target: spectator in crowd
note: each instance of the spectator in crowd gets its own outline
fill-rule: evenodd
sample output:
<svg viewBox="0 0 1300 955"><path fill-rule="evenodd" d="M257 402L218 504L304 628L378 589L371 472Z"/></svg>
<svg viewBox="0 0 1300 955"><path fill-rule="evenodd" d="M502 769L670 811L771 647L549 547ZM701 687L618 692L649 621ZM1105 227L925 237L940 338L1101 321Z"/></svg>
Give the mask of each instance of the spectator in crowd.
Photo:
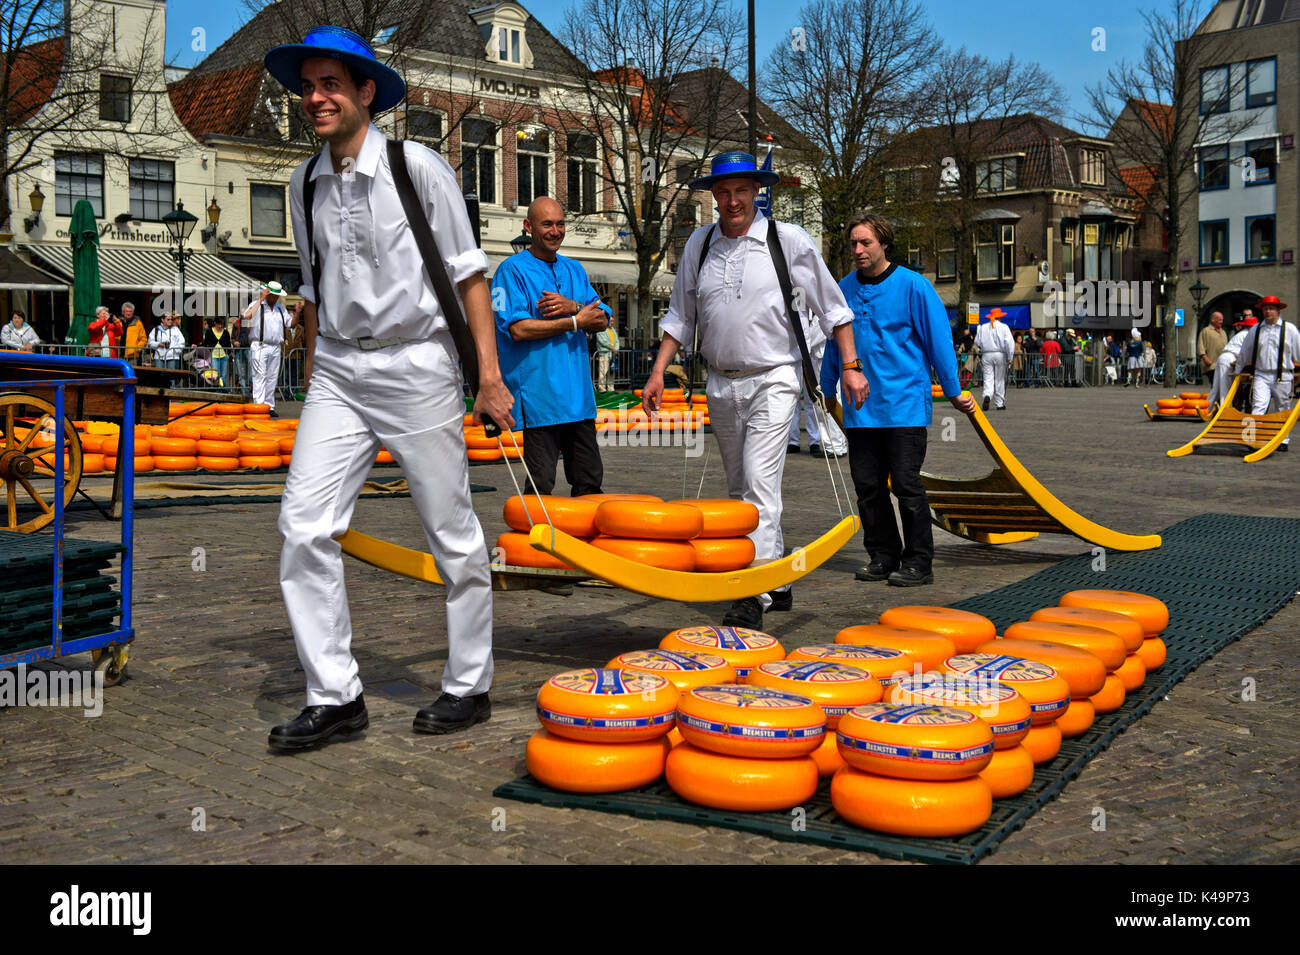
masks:
<svg viewBox="0 0 1300 955"><path fill-rule="evenodd" d="M1225 399L1238 363L1242 344L1251 328L1257 324L1257 319L1251 315L1234 322L1234 334L1218 357L1207 399L1210 403L1210 413L1215 413L1219 404Z"/></svg>
<svg viewBox="0 0 1300 955"><path fill-rule="evenodd" d="M1209 316L1209 324L1203 328L1198 336L1197 350L1200 361L1200 372L1208 376L1212 385L1218 359L1227 343L1227 336L1223 329L1224 315L1216 310Z"/></svg>
<svg viewBox="0 0 1300 955"><path fill-rule="evenodd" d="M1042 383L1041 377L1042 367L1041 351L1042 341L1037 335L1036 330L1031 327L1023 342L1023 348L1025 355L1026 386L1041 387Z"/></svg>
<svg viewBox="0 0 1300 955"><path fill-rule="evenodd" d="M124 327L124 337L125 341L124 356L125 360L131 364L136 365L140 364L145 354L148 342L148 329L140 316L136 313L135 306L130 302L124 302L122 306L122 323Z"/></svg>
<svg viewBox="0 0 1300 955"><path fill-rule="evenodd" d="M1081 343L1076 336L1074 329L1068 328L1060 342L1064 375L1064 383L1066 387L1080 387L1082 382L1083 351Z"/></svg>
<svg viewBox="0 0 1300 955"><path fill-rule="evenodd" d="M212 367L216 374L218 384L223 387L228 386L229 352L231 345L230 335L225 326L225 319L221 317L216 317L209 322L203 338L203 346L209 349L209 355Z"/></svg>
<svg viewBox="0 0 1300 955"><path fill-rule="evenodd" d="M1151 384L1154 376L1154 371L1157 359L1157 355L1152 342L1148 340L1144 342L1142 355L1143 373L1143 380L1145 384Z"/></svg>
<svg viewBox="0 0 1300 955"><path fill-rule="evenodd" d="M0 345L3 349L26 352L31 352L40 340L33 328L26 321L25 313L20 310L13 310L10 322L0 328Z"/></svg>
<svg viewBox="0 0 1300 955"><path fill-rule="evenodd" d="M1050 330L1045 333L1045 338L1041 346L1041 352L1043 356L1046 375L1049 382L1056 383L1060 382L1061 369L1062 365L1061 358L1061 345L1056 339L1055 331Z"/></svg>
<svg viewBox="0 0 1300 955"><path fill-rule="evenodd" d="M159 324L150 332L149 345L153 350L158 368L179 369L185 344L184 335L178 327L180 316L174 312L169 315L164 315ZM170 383L174 387L178 387L182 384L180 378L173 378Z"/></svg>
<svg viewBox="0 0 1300 955"><path fill-rule="evenodd" d="M1125 388L1130 385L1141 386L1142 382L1143 363L1143 343L1140 329L1132 328L1126 350L1127 362Z"/></svg>
<svg viewBox="0 0 1300 955"><path fill-rule="evenodd" d="M611 322L609 327L595 335L598 367L597 390L603 393L612 391L611 369L614 359L619 347L619 342L616 330Z"/></svg>
<svg viewBox="0 0 1300 955"><path fill-rule="evenodd" d="M296 394L301 384L302 361L305 355L305 324L303 319L304 303L300 300L290 308L292 324L286 331L283 347L284 352L287 378L283 386L291 397Z"/></svg>
<svg viewBox="0 0 1300 955"><path fill-rule="evenodd" d="M1024 379L1025 353L1023 340L1024 334L1018 331L1014 336L1014 344L1013 355L1010 367L1011 373L1011 378L1015 381L1017 390L1025 388Z"/></svg>
<svg viewBox="0 0 1300 955"><path fill-rule="evenodd" d="M123 327L119 319L111 315L107 307L101 306L96 309L96 319L89 324L89 345L88 354L99 357L116 357L118 353L117 347L123 333Z"/></svg>

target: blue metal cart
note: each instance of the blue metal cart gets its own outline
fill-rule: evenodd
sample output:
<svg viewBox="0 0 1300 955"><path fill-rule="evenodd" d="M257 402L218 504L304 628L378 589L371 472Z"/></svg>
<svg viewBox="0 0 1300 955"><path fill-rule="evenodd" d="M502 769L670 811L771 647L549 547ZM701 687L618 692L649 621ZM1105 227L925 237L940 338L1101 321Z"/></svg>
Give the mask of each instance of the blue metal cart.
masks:
<svg viewBox="0 0 1300 955"><path fill-rule="evenodd" d="M124 437L132 436L136 417L136 374L128 363L118 359L0 352L0 477L6 498L0 506L10 528L30 533L52 524L53 540L50 643L0 654L0 670L89 651L107 686L121 681L134 635L132 626L134 454L134 440L120 440L117 468L121 489L120 614L117 628L104 633L64 638L65 548L64 510L76 491L81 472L82 446L66 409L73 406L86 417L120 420ZM17 521L19 488L36 507L37 515L29 521ZM49 501L33 478L53 478ZM40 435L53 433L53 444L41 448ZM17 419L35 418L30 427Z"/></svg>

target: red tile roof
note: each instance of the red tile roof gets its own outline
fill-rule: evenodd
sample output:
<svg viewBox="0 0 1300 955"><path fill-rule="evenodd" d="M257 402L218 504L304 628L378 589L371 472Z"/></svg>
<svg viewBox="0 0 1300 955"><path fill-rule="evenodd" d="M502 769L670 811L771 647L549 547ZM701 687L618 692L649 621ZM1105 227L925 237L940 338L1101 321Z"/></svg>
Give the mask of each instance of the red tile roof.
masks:
<svg viewBox="0 0 1300 955"><path fill-rule="evenodd" d="M200 75L192 74L168 87L169 95L177 115L188 130L196 136L213 133L236 136L244 134L250 122L253 106L265 71L260 62L253 62L241 66Z"/></svg>
<svg viewBox="0 0 1300 955"><path fill-rule="evenodd" d="M1139 200L1137 211L1144 212L1151 204L1156 184L1156 179L1154 167L1143 164L1120 167L1118 172L1125 185Z"/></svg>
<svg viewBox="0 0 1300 955"><path fill-rule="evenodd" d="M10 123L17 124L30 119L47 101L54 91L63 67L64 53L64 41L62 37L54 37L19 50L14 58L9 77L10 100L8 106Z"/></svg>

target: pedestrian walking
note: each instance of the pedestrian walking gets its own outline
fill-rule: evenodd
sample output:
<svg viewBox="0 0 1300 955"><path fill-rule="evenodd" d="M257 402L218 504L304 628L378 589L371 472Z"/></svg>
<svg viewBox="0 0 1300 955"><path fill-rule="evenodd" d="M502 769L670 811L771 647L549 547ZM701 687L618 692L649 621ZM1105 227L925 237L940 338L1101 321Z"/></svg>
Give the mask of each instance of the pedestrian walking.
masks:
<svg viewBox="0 0 1300 955"><path fill-rule="evenodd" d="M1005 391L1008 366L1014 355L1016 344L1009 329L1001 320L1007 314L995 306L987 315L988 322L980 325L975 337L975 346L979 351L982 367L983 410L988 411L991 404L999 410L1005 410Z"/></svg>

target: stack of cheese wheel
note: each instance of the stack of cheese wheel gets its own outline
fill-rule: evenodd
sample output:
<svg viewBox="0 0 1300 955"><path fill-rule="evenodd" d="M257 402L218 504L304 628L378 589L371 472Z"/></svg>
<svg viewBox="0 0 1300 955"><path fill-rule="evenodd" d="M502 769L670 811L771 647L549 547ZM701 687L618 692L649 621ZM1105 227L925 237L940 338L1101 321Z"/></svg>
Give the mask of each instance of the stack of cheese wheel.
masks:
<svg viewBox="0 0 1300 955"><path fill-rule="evenodd" d="M1143 627L1144 639L1136 654L1142 661L1147 671L1158 669L1166 660L1166 647L1160 636L1168 625L1169 613L1167 605L1157 598L1129 591L1097 589L1072 591L1064 595L1059 602L1061 606L1110 611L1122 614L1138 621Z"/></svg>
<svg viewBox="0 0 1300 955"><path fill-rule="evenodd" d="M198 468L198 441L194 438L162 436L153 433L150 440L155 469L170 471L192 471Z"/></svg>
<svg viewBox="0 0 1300 955"><path fill-rule="evenodd" d="M678 727L685 741L671 750L666 763L667 784L682 798L702 805L736 811L771 811L789 809L813 797L819 781L818 765L811 755L821 745L826 733L826 717L820 706L809 697L759 686L723 685L692 688L681 695L677 711Z"/></svg>
<svg viewBox="0 0 1300 955"><path fill-rule="evenodd" d="M1141 623L1125 615L1105 610L1097 610L1085 607L1056 606L1040 609L1030 616L1031 621L1080 624L1109 631L1122 640L1127 652L1125 661L1115 672L1127 692L1133 692L1140 688L1146 677L1146 667L1138 653L1144 641L1144 632Z"/></svg>
<svg viewBox="0 0 1300 955"><path fill-rule="evenodd" d="M640 671L599 668L588 668L559 673L544 684L537 696L537 714L543 728L530 738L526 750L526 769L541 782L553 788L575 792L610 792L642 787L655 781L663 774L665 758L671 747L666 737L674 725L679 692L664 677Z"/></svg>
<svg viewBox="0 0 1300 955"><path fill-rule="evenodd" d="M907 676L923 671L918 659L910 654L894 648L865 645L837 644L807 645L791 651L786 659L794 661L837 663L863 670L877 679L886 690Z"/></svg>
<svg viewBox="0 0 1300 955"><path fill-rule="evenodd" d="M697 626L678 629L669 633L660 642L659 649L666 650L702 652L724 658L734 669L737 679L743 680L752 668L766 662L784 659L786 654L781 644L772 636L755 630L724 626Z"/></svg>
<svg viewBox="0 0 1300 955"><path fill-rule="evenodd" d="M611 668L645 671L668 679L680 693L698 686L719 685L737 682L735 668L720 656L698 651L656 649L635 651L618 655L606 665ZM684 741L679 730L675 726L668 734L669 741L674 747Z"/></svg>
<svg viewBox="0 0 1300 955"><path fill-rule="evenodd" d="M828 731L820 747L812 753L823 778L829 777L845 765L837 746L834 731L845 714L855 707L879 701L883 695L882 683L865 670L837 663L783 660L764 663L751 670L745 679L746 684L782 690L811 698L821 706L826 717Z"/></svg>
<svg viewBox="0 0 1300 955"><path fill-rule="evenodd" d="M599 535L592 540L592 546L635 562L670 570L691 572L695 569L695 551L688 542L699 535L703 525L703 516L700 510L690 505L653 501L606 500L600 503L596 512L595 525Z"/></svg>
<svg viewBox="0 0 1300 955"><path fill-rule="evenodd" d="M1107 672L1102 661L1092 653L1068 645L1031 638L1018 639L1009 637L991 640L977 648L977 652L1018 657L1046 664L1054 669L1066 682L1070 689L1071 701L1065 712L1057 717L1057 725L1064 739L1076 737L1090 729L1095 717L1095 708L1090 699L1105 687Z"/></svg>
<svg viewBox="0 0 1300 955"><path fill-rule="evenodd" d="M498 551L506 565L568 570L574 569L550 554L532 548L527 542L532 526L549 524L558 530L587 542L596 534L595 523L597 503L589 500L551 495L517 495L507 499L503 509L504 521L513 530L500 535L497 540Z"/></svg>
<svg viewBox="0 0 1300 955"><path fill-rule="evenodd" d="M1107 673L1102 689L1090 697L1095 713L1102 714L1113 712L1122 706L1127 692L1123 682L1116 672L1124 665L1127 655L1124 641L1111 631L1088 625L1031 620L1013 624L1004 631L1005 638L1044 641L1089 652L1102 661Z"/></svg>
<svg viewBox="0 0 1300 955"><path fill-rule="evenodd" d="M911 836L943 837L965 834L981 827L991 815L993 795L989 784L979 775L994 759L993 729L973 712L944 706L877 703L856 708L842 718L837 730L837 743L846 766L833 777L830 796L836 812L848 822L867 829Z"/></svg>
<svg viewBox="0 0 1300 955"><path fill-rule="evenodd" d="M134 474L151 472L155 467L152 455L151 435L147 426L136 426L133 432ZM120 432L105 436L102 446L102 452L104 456L104 469L115 473L117 467L117 459L121 438Z"/></svg>
<svg viewBox="0 0 1300 955"><path fill-rule="evenodd" d="M981 644L996 637L996 628L988 618L968 611L936 606L907 605L892 608L879 615L879 623L890 626L936 633L948 638L953 644L957 653L967 653L974 650Z"/></svg>
<svg viewBox="0 0 1300 955"><path fill-rule="evenodd" d="M181 422L174 422L168 426L170 434L174 428L178 433L192 433L191 429L198 427L197 454L197 462L200 468L211 471L233 471L240 467L240 451L238 440L240 429L234 426L218 423L206 425L185 424L183 418Z"/></svg>
<svg viewBox="0 0 1300 955"><path fill-rule="evenodd" d="M891 648L908 654L919 662L924 671L939 669L945 660L957 653L956 646L952 640L940 633L906 627L877 624L868 624L849 627L838 632L835 638L836 644L861 645Z"/></svg>
<svg viewBox="0 0 1300 955"><path fill-rule="evenodd" d="M1156 402L1157 413L1167 415L1199 416L1200 410L1208 410L1210 403L1206 394L1198 392L1185 392L1179 394L1177 398L1159 399Z"/></svg>
<svg viewBox="0 0 1300 955"><path fill-rule="evenodd" d="M1062 737L1055 719L1064 714L1071 702L1069 684L1049 665L1022 658L984 653L974 653L952 657L943 664L942 671L963 677L968 680L995 680L1019 693L1029 703L1031 726L1021 744L1027 750L1035 766L1050 761L1059 753ZM996 786L995 797L999 798Z"/></svg>
<svg viewBox="0 0 1300 955"><path fill-rule="evenodd" d="M279 443L277 438L256 432L241 432L236 441L239 451L239 464L241 468L261 470L277 470L282 466Z"/></svg>
<svg viewBox="0 0 1300 955"><path fill-rule="evenodd" d="M747 536L757 528L759 520L758 508L749 502L731 499L682 499L666 503L693 507L702 514L702 525L699 534L688 541L695 555L695 571L713 573L734 571L748 566L754 561L755 549L752 540Z"/></svg>
<svg viewBox="0 0 1300 955"><path fill-rule="evenodd" d="M474 423L472 414L464 417L464 435L469 461L473 463L492 462L521 459L524 437L523 430L508 433L501 431L499 445L497 437L489 437L482 424Z"/></svg>

